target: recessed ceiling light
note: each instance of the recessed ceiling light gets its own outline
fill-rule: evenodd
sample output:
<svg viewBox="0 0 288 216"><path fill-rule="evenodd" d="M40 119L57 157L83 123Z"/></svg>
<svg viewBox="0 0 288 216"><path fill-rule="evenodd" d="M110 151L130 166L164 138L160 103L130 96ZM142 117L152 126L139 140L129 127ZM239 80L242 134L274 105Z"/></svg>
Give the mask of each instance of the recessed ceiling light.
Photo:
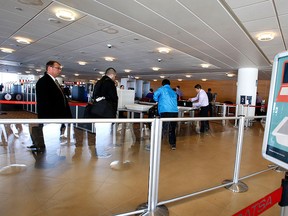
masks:
<svg viewBox="0 0 288 216"><path fill-rule="evenodd" d="M1 47L0 50L5 53L12 53L16 50L13 49Z"/></svg>
<svg viewBox="0 0 288 216"><path fill-rule="evenodd" d="M31 42L31 40L27 38L19 37L17 37L15 38L18 43L23 44L30 44Z"/></svg>
<svg viewBox="0 0 288 216"><path fill-rule="evenodd" d="M162 79L166 77L162 75L159 77L162 78Z"/></svg>
<svg viewBox="0 0 288 216"><path fill-rule="evenodd" d="M138 77L135 77L135 79L139 79L141 77L136 76Z"/></svg>
<svg viewBox="0 0 288 216"><path fill-rule="evenodd" d="M157 67L152 67L152 70L155 71L159 71L161 69Z"/></svg>
<svg viewBox="0 0 288 216"><path fill-rule="evenodd" d="M183 79L179 79L177 80L181 82L182 80Z"/></svg>
<svg viewBox="0 0 288 216"><path fill-rule="evenodd" d="M64 73L63 75L62 73L61 77L65 77Z"/></svg>
<svg viewBox="0 0 288 216"><path fill-rule="evenodd" d="M58 17L60 19L67 21L74 21L76 16L75 13L69 10L65 9L58 9L55 14L57 18Z"/></svg>
<svg viewBox="0 0 288 216"><path fill-rule="evenodd" d="M83 61L78 61L78 64L83 66L87 64L87 62Z"/></svg>
<svg viewBox="0 0 288 216"><path fill-rule="evenodd" d="M158 50L160 53L167 54L171 51L169 48L164 47L160 47L159 49L158 47Z"/></svg>
<svg viewBox="0 0 288 216"><path fill-rule="evenodd" d="M110 61L111 62L115 60L115 58L111 57L105 57L103 58L107 61Z"/></svg>
<svg viewBox="0 0 288 216"><path fill-rule="evenodd" d="M25 71L25 73L32 73L29 71Z"/></svg>
<svg viewBox="0 0 288 216"><path fill-rule="evenodd" d="M73 75L78 76L80 75L76 73L76 74Z"/></svg>
<svg viewBox="0 0 288 216"><path fill-rule="evenodd" d="M130 69L126 69L125 68L124 72L128 73L132 71Z"/></svg>
<svg viewBox="0 0 288 216"><path fill-rule="evenodd" d="M260 33L257 37L258 40L261 41L269 41L274 39L275 34L271 32L263 32L265 33Z"/></svg>
<svg viewBox="0 0 288 216"><path fill-rule="evenodd" d="M231 77L237 76L235 75L237 74L232 73L226 73L226 76Z"/></svg>
<svg viewBox="0 0 288 216"><path fill-rule="evenodd" d="M105 72L101 71L99 71L99 74L103 75Z"/></svg>
<svg viewBox="0 0 288 216"><path fill-rule="evenodd" d="M41 72L41 69L35 69L35 71L40 72Z"/></svg>
<svg viewBox="0 0 288 216"><path fill-rule="evenodd" d="M188 78L191 78L193 76L191 75L184 75Z"/></svg>
<svg viewBox="0 0 288 216"><path fill-rule="evenodd" d="M206 81L208 80L204 78L202 79L201 80L205 82Z"/></svg>
<svg viewBox="0 0 288 216"><path fill-rule="evenodd" d="M210 67L210 64L201 64L201 65L202 68L206 68Z"/></svg>
<svg viewBox="0 0 288 216"><path fill-rule="evenodd" d="M152 80L156 82L158 80L156 79Z"/></svg>
<svg viewBox="0 0 288 216"><path fill-rule="evenodd" d="M119 32L117 29L111 28L106 28L101 30L104 32L110 34L115 34Z"/></svg>

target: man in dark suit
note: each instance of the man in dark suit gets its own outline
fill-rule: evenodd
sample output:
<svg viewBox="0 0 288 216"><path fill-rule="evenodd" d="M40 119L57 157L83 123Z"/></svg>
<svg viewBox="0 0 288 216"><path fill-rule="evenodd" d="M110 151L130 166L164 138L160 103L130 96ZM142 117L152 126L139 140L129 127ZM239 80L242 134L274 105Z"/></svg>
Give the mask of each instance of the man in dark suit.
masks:
<svg viewBox="0 0 288 216"><path fill-rule="evenodd" d="M72 118L72 116L68 101L66 97L61 89L60 85L56 79L56 77L60 75L62 68L61 64L56 61L49 61L46 65L46 71L42 77L37 81L36 86L36 92L37 108L38 118L43 119ZM35 147L39 150L45 149L45 144L40 141L37 143L34 142ZM42 129L43 125L39 125L39 133L41 137Z"/></svg>

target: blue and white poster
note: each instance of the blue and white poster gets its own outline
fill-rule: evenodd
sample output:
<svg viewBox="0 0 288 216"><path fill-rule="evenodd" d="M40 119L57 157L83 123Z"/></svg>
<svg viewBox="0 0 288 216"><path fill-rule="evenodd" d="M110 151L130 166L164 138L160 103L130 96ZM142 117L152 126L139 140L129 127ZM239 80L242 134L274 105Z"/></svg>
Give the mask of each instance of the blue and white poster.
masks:
<svg viewBox="0 0 288 216"><path fill-rule="evenodd" d="M284 52L277 55L274 59L273 69L272 74L271 80L269 97L268 110L265 129L262 152L263 157L280 166L288 169L288 52Z"/></svg>

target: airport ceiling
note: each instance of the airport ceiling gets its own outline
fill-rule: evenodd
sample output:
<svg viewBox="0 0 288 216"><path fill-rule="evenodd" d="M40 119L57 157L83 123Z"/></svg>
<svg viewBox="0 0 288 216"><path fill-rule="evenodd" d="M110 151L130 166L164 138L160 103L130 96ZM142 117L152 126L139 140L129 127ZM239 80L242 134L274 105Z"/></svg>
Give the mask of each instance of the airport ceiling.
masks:
<svg viewBox="0 0 288 216"><path fill-rule="evenodd" d="M0 49L6 48L15 50L11 53L0 52L0 72L40 74L44 72L46 62L51 59L60 61L64 67L62 72L68 80L94 80L102 76L100 72L111 66L117 70L119 78L131 76L146 80L161 79L160 75L172 80L181 79L199 80L205 78L209 80L236 80L238 76L228 77L227 73L237 74L237 69L245 67L255 67L259 69L259 79L270 79L273 61L276 54L287 50L288 36L288 0L159 0L60 0L56 1L46 0L0 0L1 4L0 13ZM59 18L54 14L61 9L68 9L76 15L75 20L67 21ZM256 38L263 32L273 33L274 39L269 41L260 41ZM23 44L23 40L17 43L19 36L30 39L31 44ZM165 54L158 51L161 46L171 49L169 53ZM114 57L114 62L105 61L103 57ZM87 62L87 65L78 65L79 61ZM202 64L208 64L209 68L202 68ZM158 67L159 71L153 71L152 67ZM132 70L125 73L125 69ZM268 38L267 34L264 39Z"/></svg>

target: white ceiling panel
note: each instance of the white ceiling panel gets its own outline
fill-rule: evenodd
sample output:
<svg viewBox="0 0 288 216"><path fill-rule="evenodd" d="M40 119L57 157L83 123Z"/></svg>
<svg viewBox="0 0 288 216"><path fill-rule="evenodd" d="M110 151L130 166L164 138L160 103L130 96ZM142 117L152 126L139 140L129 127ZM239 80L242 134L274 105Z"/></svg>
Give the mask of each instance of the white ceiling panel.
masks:
<svg viewBox="0 0 288 216"><path fill-rule="evenodd" d="M275 16L275 13L273 9L273 5L271 1L263 1L265 2L260 2L260 3L247 6L239 8L236 8L234 11L235 13L242 22L252 21L256 20L263 19Z"/></svg>
<svg viewBox="0 0 288 216"><path fill-rule="evenodd" d="M278 29L278 23L276 17L268 17L270 18L259 19L261 20L248 21L243 23L246 29L251 32L256 32L256 31L260 32L274 30L274 29Z"/></svg>
<svg viewBox="0 0 288 216"><path fill-rule="evenodd" d="M232 9L234 9L242 7L248 6L259 3L271 1L269 0L240 0L242 1L236 0L225 0L229 5Z"/></svg>
<svg viewBox="0 0 288 216"><path fill-rule="evenodd" d="M277 12L280 16L283 15L288 14L287 0L274 0L275 2L276 7L277 11Z"/></svg>
<svg viewBox="0 0 288 216"><path fill-rule="evenodd" d="M288 27L288 14L284 15L279 16L280 24L282 28L287 27Z"/></svg>

